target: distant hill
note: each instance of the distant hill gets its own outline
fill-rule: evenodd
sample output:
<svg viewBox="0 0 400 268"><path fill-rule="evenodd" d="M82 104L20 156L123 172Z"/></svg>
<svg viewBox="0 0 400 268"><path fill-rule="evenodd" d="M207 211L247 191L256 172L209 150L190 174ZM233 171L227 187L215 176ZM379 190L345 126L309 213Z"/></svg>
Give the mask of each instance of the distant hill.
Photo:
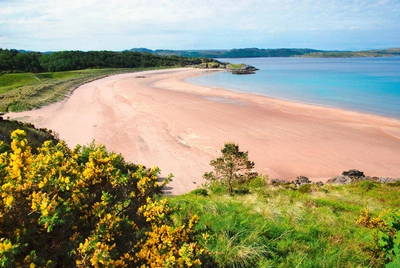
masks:
<svg viewBox="0 0 400 268"><path fill-rule="evenodd" d="M311 49L292 49L288 48L274 49L245 48L241 49L221 50L164 50L162 49L152 50L144 48L133 48L128 51L143 52L161 55L173 55L186 57L207 58L232 58L255 57L286 57L299 56L307 54L313 52L321 52L323 51Z"/></svg>
<svg viewBox="0 0 400 268"><path fill-rule="evenodd" d="M325 58L333 57L337 58L352 57L379 57L400 55L400 48L393 48L381 50L355 51L327 51L304 48L288 48L270 49L248 48L225 50L169 50L159 49L153 50L145 48L133 48L128 51L154 54L168 56L172 55L193 58L235 58L258 57L302 57Z"/></svg>

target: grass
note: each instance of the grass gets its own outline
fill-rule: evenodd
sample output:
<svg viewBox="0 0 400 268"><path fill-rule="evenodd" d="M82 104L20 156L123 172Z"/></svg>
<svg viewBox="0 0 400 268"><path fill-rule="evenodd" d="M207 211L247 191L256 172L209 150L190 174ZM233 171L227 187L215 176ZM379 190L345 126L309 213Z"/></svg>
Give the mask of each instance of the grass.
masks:
<svg viewBox="0 0 400 268"><path fill-rule="evenodd" d="M242 64L228 64L227 67L229 69L239 69L247 66L245 65L247 64L240 63Z"/></svg>
<svg viewBox="0 0 400 268"><path fill-rule="evenodd" d="M32 73L18 73L4 74L0 75L0 112L12 111L16 112L35 109L61 100L65 98L78 86L88 82L114 74L147 70L149 69L90 69L84 70L34 74Z"/></svg>
<svg viewBox="0 0 400 268"><path fill-rule="evenodd" d="M373 231L355 224L362 210L366 207L376 216L385 209L398 209L400 200L400 185L377 184L372 187L359 183L345 186L333 185L327 185L312 192L303 193L297 190L285 189L278 186L264 185L258 182L249 187L250 194L230 196L214 185L208 191L208 195L204 196L204 191L197 190L185 195L171 198L170 203L181 208L180 212L175 215L179 219L185 218L196 213L200 218L197 229L210 235L207 239L200 239L213 254L220 267L383 267L383 262L380 254L376 249Z"/></svg>

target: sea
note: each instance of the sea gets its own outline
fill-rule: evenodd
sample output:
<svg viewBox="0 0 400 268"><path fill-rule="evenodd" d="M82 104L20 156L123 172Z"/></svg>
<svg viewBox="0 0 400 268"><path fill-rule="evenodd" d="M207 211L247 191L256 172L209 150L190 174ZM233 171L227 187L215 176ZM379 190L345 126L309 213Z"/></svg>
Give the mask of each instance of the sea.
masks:
<svg viewBox="0 0 400 268"><path fill-rule="evenodd" d="M379 57L375 58L242 58L216 59L223 62L244 63L260 69L255 74L245 75L234 75L228 72L213 72L207 75L188 78L187 82L199 85L224 88L236 91L263 95L274 98L342 109L378 115L400 119L400 57Z"/></svg>

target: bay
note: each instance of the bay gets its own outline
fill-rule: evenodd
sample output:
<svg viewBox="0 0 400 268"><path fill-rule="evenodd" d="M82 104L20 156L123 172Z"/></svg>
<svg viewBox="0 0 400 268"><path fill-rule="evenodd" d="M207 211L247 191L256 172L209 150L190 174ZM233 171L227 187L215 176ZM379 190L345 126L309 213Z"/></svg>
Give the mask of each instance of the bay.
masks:
<svg viewBox="0 0 400 268"><path fill-rule="evenodd" d="M400 118L400 57L384 57L380 58L255 58L219 59L219 61L235 63L243 63L257 67L259 71L252 75L234 75L228 72L216 72L203 76L188 78L189 83L214 87L219 87L237 91L258 94L280 99L343 109L395 118Z"/></svg>

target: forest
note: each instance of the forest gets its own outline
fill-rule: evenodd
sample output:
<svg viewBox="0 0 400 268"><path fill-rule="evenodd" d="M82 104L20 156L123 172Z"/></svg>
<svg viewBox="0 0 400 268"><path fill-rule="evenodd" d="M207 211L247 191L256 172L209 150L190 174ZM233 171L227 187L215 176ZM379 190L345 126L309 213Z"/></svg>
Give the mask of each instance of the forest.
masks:
<svg viewBox="0 0 400 268"><path fill-rule="evenodd" d="M165 67L195 65L204 62L211 62L214 60L206 59L181 57L173 55L157 55L149 53L144 53L128 51L121 52L105 51L91 51L87 52L79 51L64 51L48 53L34 52L22 52L12 49L0 49L0 72L4 73L11 72L30 72L34 73L47 72L54 72L76 70L80 70L92 68L132 68Z"/></svg>

